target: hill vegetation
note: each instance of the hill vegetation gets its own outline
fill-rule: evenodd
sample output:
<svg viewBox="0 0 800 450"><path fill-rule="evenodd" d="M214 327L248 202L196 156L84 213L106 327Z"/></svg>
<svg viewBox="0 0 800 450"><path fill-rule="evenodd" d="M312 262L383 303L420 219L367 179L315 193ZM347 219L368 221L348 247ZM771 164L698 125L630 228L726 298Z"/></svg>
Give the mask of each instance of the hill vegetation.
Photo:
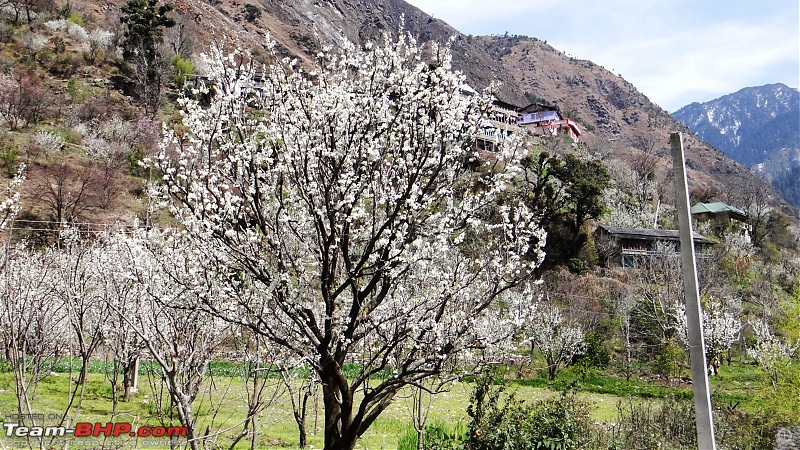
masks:
<svg viewBox="0 0 800 450"><path fill-rule="evenodd" d="M132 413L146 423L185 426L189 447L222 446L230 448L293 447L295 443L277 439L264 416L285 414L298 444L353 449L406 396L413 405L405 426L393 429L401 448L690 448L693 441L680 265L673 245L661 242L616 267L611 258L620 243L595 233L597 225L676 228L665 144L675 122L628 83L592 63L569 58L538 39L516 36L467 37L400 1L238 4L131 0L124 4L8 2L0 26L0 162L10 185L0 206L6 240L2 288L0 402L26 420L45 410L67 426L83 420L118 421ZM766 183L691 136L687 141L694 200L724 200L748 213L748 221L698 221L696 228L712 242L698 263L707 345L721 448L772 449L781 430L799 424L800 235L785 207ZM514 102L547 99L581 123L587 132L584 144L562 139L511 139L496 152L475 151L476 125L491 105L489 96L460 96L462 78L450 70L447 49L429 44L452 35L453 64L479 89L497 77L507 82L494 93ZM456 385L472 393L457 405L463 425L427 421L432 402L445 398ZM621 403L606 425L593 423L591 408L572 392L608 394ZM545 388L565 395L530 403L508 392L504 381L520 388ZM274 44L262 44L259 29L269 26ZM390 36L367 47L359 44L384 32ZM151 385L135 392L137 373ZM341 32L357 43L340 43ZM32 438L33 446L55 445Z"/></svg>

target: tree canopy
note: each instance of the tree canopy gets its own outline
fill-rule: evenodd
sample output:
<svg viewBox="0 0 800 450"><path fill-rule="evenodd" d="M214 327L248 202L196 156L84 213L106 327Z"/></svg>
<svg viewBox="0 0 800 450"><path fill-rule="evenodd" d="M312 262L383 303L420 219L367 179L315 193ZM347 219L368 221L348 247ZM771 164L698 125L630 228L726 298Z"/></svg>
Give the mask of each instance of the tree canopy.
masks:
<svg viewBox="0 0 800 450"><path fill-rule="evenodd" d="M528 277L543 259L544 235L524 201L499 201L520 174L524 148L512 141L474 171L479 155L472 147L479 120L488 108L489 98L462 94L463 76L450 70L449 48L432 48L433 64L413 40L401 34L399 39L361 50L348 42L334 53L320 54L317 67L309 74L287 60L263 69L264 79L255 87L253 66L232 64L249 60L245 55L214 54L209 61L215 93L208 107L190 99L183 100L185 134L167 137L157 161L172 200L173 210L211 270L228 283L229 297L206 298L205 308L268 339L310 367L321 379L325 411L325 449L349 449L389 404L401 388L433 378L446 379L459 367L474 367L510 332L495 305L504 293ZM346 377L342 368L353 362L360 368L356 376ZM388 371L391 375L376 383L371 376Z"/></svg>
<svg viewBox="0 0 800 450"><path fill-rule="evenodd" d="M528 157L523 160L526 171L524 181L520 187L524 202L533 210L541 225L547 232L549 237L545 250L547 256L546 265L550 267L567 262L578 254L586 240L583 227L587 220L597 218L603 213L605 206L603 195L610 182L609 172L601 162L590 158L582 158L572 152L561 156L544 151Z"/></svg>
<svg viewBox="0 0 800 450"><path fill-rule="evenodd" d="M163 33L162 29L171 27L176 24L175 20L167 15L173 9L171 4L159 4L158 0L128 0L121 8L122 15L120 21L128 26L124 35L125 39L123 45L126 54L129 55L137 51L144 52L146 57L153 57L162 39Z"/></svg>

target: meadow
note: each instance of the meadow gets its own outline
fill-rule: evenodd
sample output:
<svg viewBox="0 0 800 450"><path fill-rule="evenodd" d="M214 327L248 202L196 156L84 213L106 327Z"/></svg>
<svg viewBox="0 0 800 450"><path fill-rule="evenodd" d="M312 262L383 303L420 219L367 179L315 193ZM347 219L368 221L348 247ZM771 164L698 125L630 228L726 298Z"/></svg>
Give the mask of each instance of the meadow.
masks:
<svg viewBox="0 0 800 450"><path fill-rule="evenodd" d="M609 370L581 373L572 367L559 372L555 381L547 381L545 374L534 371L505 371L505 378L510 379L508 390L521 400L530 401L560 396L565 391L574 392L577 399L588 404L591 418L599 427L616 422L624 405L657 402L661 399L692 399L691 386L682 374L669 381L652 377L637 377L628 381ZM78 412L71 410L69 417L75 422L105 423L110 422L130 422L134 427L163 425L161 420L169 414L159 414L156 400L160 394L160 380L150 364L142 364L139 391L127 402L120 402L116 416L112 416L111 387L105 377L103 361L92 361L86 390ZM221 448L228 448L241 429L246 412L245 399L241 398L244 382L236 364L218 362L211 365L204 386L194 404L199 426ZM756 411L759 407L761 395L768 386L767 375L758 365L733 363L723 366L718 376L712 378L712 397L717 405ZM298 441L298 432L288 391L278 377L268 381L267 391L272 403L258 415L258 448L296 449ZM396 449L401 436L413 434L413 416L415 408L409 391L403 391L357 444L359 449ZM75 387L74 378L80 361L72 361L73 379L71 383L68 362L61 363L35 386L32 409L39 417L45 417L44 426L56 425L66 406L69 389ZM466 430L469 419L467 410L474 387L473 381L466 380L453 384L449 391L433 396L427 408L427 424L439 424L450 430ZM70 438L70 446L77 448L169 448L164 438L135 438L120 436L106 437ZM309 448L321 448L323 443L322 399L317 394L309 398L307 422ZM12 373L0 371L0 411L8 423L18 411ZM8 439L2 442L6 448L17 448L21 442ZM249 439L243 439L233 448L249 448ZM296 391L300 386L302 378L293 382Z"/></svg>

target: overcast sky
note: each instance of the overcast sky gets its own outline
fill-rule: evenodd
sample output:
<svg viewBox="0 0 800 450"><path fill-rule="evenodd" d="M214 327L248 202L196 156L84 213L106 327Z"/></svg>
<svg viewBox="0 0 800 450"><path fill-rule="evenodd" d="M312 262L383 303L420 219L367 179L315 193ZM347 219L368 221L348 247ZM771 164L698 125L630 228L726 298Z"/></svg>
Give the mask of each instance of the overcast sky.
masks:
<svg viewBox="0 0 800 450"><path fill-rule="evenodd" d="M694 101L704 102L746 87L780 82L797 89L800 82L800 2L796 0L762 0L757 2L737 0L575 0L567 1L501 0L405 0L426 12L445 21L463 33L477 35L510 33L537 37L572 56L590 60L625 78L656 103L671 112Z"/></svg>

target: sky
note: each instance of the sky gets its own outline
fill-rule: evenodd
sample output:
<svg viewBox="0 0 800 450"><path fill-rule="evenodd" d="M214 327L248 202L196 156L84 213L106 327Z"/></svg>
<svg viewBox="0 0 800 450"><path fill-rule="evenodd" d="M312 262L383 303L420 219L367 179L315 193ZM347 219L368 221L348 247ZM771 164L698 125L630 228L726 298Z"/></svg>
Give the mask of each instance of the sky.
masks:
<svg viewBox="0 0 800 450"><path fill-rule="evenodd" d="M625 78L658 105L671 112L693 102L705 102L750 86L781 83L797 89L800 84L800 0L761 0L757 2L736 0L585 0L559 1L505 0L405 0L436 18L441 19L465 34L482 35L507 33L536 37L571 56L592 61Z"/></svg>

